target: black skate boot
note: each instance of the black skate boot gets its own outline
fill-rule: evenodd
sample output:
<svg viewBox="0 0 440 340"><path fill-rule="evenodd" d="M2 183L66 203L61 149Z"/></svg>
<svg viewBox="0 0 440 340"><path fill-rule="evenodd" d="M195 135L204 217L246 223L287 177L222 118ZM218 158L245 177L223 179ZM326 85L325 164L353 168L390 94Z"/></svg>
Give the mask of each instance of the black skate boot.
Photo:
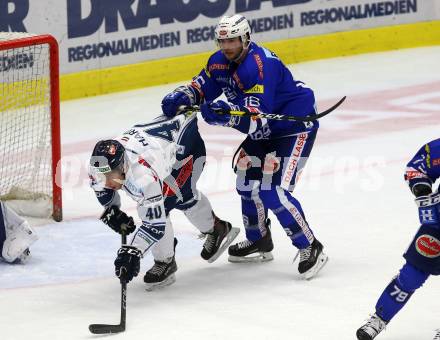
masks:
<svg viewBox="0 0 440 340"><path fill-rule="evenodd" d="M300 260L298 267L299 274L300 272L306 280L310 279L316 275L328 261L328 256L323 253L323 245L315 238L311 245L309 247L299 250Z"/></svg>
<svg viewBox="0 0 440 340"><path fill-rule="evenodd" d="M152 268L145 273L144 280L147 286L146 291L152 291L156 289L171 285L176 281L174 273L177 271L177 265L175 259L175 255L165 261L154 261L155 263ZM178 242L176 238L174 238L174 251Z"/></svg>
<svg viewBox="0 0 440 340"><path fill-rule="evenodd" d="M357 330L356 335L358 340L371 340L375 338L381 331L385 329L386 325L386 322L384 321L379 317L375 314L373 314L367 321L367 323L365 324Z"/></svg>
<svg viewBox="0 0 440 340"><path fill-rule="evenodd" d="M229 246L239 233L239 229L232 227L230 223L219 219L213 212L214 222L214 226L212 231L206 234L206 240L205 240L201 254L201 257L206 260L210 263L214 262L225 250Z"/></svg>
<svg viewBox="0 0 440 340"><path fill-rule="evenodd" d="M236 263L247 262L264 262L268 261L273 260L273 256L271 252L274 247L271 236L270 227L270 219L266 219L266 224L267 232L265 236L258 240L254 242L247 240L243 241L231 246L228 250L229 256L228 261Z"/></svg>

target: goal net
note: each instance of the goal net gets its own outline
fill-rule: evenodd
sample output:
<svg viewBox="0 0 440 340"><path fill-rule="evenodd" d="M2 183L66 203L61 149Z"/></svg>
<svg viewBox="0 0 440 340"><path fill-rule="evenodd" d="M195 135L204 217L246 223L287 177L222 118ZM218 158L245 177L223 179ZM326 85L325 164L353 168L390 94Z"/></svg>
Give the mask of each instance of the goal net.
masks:
<svg viewBox="0 0 440 340"><path fill-rule="evenodd" d="M0 200L6 200L19 214L38 217L52 217L59 222L62 218L60 150L59 95L58 44L52 36L23 33L0 32Z"/></svg>

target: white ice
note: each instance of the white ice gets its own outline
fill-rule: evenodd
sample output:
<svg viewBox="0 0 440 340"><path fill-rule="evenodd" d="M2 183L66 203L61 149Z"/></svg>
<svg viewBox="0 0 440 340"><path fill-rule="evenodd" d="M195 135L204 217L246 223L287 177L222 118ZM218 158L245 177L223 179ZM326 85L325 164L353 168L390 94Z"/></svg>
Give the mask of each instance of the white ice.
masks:
<svg viewBox="0 0 440 340"><path fill-rule="evenodd" d="M356 330L371 312L381 292L403 264L402 255L418 227L416 207L403 179L403 171L406 163L422 145L440 136L440 46L332 59L291 65L292 73L314 89L321 111L345 94L349 97L342 108L323 119L314 150L294 195L301 201L310 225L323 244L330 259L326 267L311 281L301 280L292 261L296 252L273 215L274 262L262 264L230 264L225 254L213 264L206 263L199 256L202 245L194 229L180 212L174 212L172 217L179 242L176 258L179 266L176 283L160 291L146 292L142 281L143 273L152 265L151 255L142 260L140 275L129 284L127 303L127 330L111 339L292 339L303 340L354 339ZM178 84L162 86L62 103L62 123L64 203L64 223L46 222L35 227L41 239L31 249L33 256L27 265L0 264L0 340L49 339L86 339L101 338L88 333L89 323L119 323L119 284L113 273L113 261L120 242L119 236L98 221L101 209L87 184L86 165L94 143L101 138L112 137L133 124L146 121L159 114L161 97ZM199 187L207 194L217 214L242 229L239 239L244 239L239 198L234 189L234 175L230 167L231 155L244 136L222 127L209 127L201 119L199 125L207 145L210 159ZM439 283L437 277L431 277L377 339L421 340L434 338L435 328L440 328ZM124 199L123 206L130 214L135 214L134 204Z"/></svg>

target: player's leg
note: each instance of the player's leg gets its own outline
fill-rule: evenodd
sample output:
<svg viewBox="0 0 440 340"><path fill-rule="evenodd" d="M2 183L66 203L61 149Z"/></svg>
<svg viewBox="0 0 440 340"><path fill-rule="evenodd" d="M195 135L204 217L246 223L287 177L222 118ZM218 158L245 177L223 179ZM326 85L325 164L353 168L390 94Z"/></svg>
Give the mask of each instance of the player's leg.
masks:
<svg viewBox="0 0 440 340"><path fill-rule="evenodd" d="M146 273L144 277L144 281L146 284L149 291L166 286L170 285L175 282L175 273L177 270L177 265L175 259L175 248L177 244L177 240L174 236L174 232L170 218L168 216L164 235L152 248L152 253L154 260L154 265Z"/></svg>
<svg viewBox="0 0 440 340"><path fill-rule="evenodd" d="M185 164L182 168L184 173L190 174L186 181L176 180L179 184L183 199L183 201L177 203L176 208L183 211L186 216L190 221L200 232L206 236L201 253L201 257L211 263L215 261L224 251L227 246L233 241L239 232L239 228L233 228L230 223L219 218L215 214L207 197L197 190L197 183L203 171L206 159L206 151L204 143L197 129L197 125L194 121L186 131L179 144L184 146L185 158L191 157L191 166Z"/></svg>
<svg viewBox="0 0 440 340"><path fill-rule="evenodd" d="M195 196L189 200L189 204L186 202L178 207L178 209L182 210L191 223L206 237L201 254L201 257L211 263L215 261L226 249L239 233L239 229L234 227L228 222L223 220L216 216L208 199L203 193L196 191Z"/></svg>
<svg viewBox="0 0 440 340"><path fill-rule="evenodd" d="M242 216L246 234L246 240L240 242L229 247L229 262L264 262L273 260L273 256L271 252L273 249L273 244L270 229L270 221L267 217L267 208L265 208L258 194L258 189L249 191L243 190L237 190L241 197Z"/></svg>
<svg viewBox="0 0 440 340"><path fill-rule="evenodd" d="M238 243L229 248L229 262L255 262L268 261L273 259L271 252L273 248L273 244L269 227L270 222L267 218L267 209L264 205L258 194L262 177L261 164L261 159L265 153L262 142L252 140L248 137L242 144L237 152L238 156L235 166L235 170L237 175L236 184L237 191L241 198L242 217L247 239Z"/></svg>
<svg viewBox="0 0 440 340"><path fill-rule="evenodd" d="M18 263L16 262L24 263L29 259L30 253L29 248L38 238L34 230L29 225L27 221L18 215L11 209L7 207L4 203L0 202L0 248L2 251L1 255L4 260L11 263Z"/></svg>
<svg viewBox="0 0 440 340"><path fill-rule="evenodd" d="M356 335L359 340L372 340L380 333L391 320L405 305L416 290L421 287L429 276L429 274L420 270L411 264L407 262L402 268L397 276L390 282L381 295L375 307L375 313L367 321L364 325L357 330Z"/></svg>
<svg viewBox="0 0 440 340"><path fill-rule="evenodd" d="M263 166L263 170L264 175L259 194L265 207L269 208L276 216L288 236L291 240L293 245L299 249L300 259L298 267L299 272L307 279L309 279L316 275L321 268L325 265L328 259L327 255L323 251L323 246L315 237L307 221L300 203L296 198L291 195L289 191L293 190L311 152L316 136L316 131L305 132L298 135L274 140L267 141L267 152Z"/></svg>
<svg viewBox="0 0 440 340"><path fill-rule="evenodd" d="M394 278L381 295L376 305L376 309L375 313L357 332L358 339L363 340L371 340L384 329L386 324L402 309L416 290L421 287L426 280L431 275L440 275L440 227L437 225L422 225L404 255L407 262L400 271L398 276Z"/></svg>

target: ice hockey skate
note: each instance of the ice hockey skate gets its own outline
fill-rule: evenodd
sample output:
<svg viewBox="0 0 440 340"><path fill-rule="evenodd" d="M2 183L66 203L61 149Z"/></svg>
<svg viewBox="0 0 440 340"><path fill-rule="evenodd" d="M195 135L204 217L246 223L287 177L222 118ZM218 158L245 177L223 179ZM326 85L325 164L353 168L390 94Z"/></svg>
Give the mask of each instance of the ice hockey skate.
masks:
<svg viewBox="0 0 440 340"><path fill-rule="evenodd" d="M365 324L357 330L356 335L358 340L371 340L375 338L381 331L385 329L386 325L386 322L384 321L379 317L375 314L373 314L367 321L367 323Z"/></svg>
<svg viewBox="0 0 440 340"><path fill-rule="evenodd" d="M228 261L235 263L258 262L265 262L273 260L273 256L271 252L274 246L272 241L270 229L270 221L271 220L267 219L266 224L267 231L265 236L258 240L254 242L247 240L245 240L229 247L228 251L229 255Z"/></svg>
<svg viewBox="0 0 440 340"><path fill-rule="evenodd" d="M299 250L300 259L298 267L298 272L302 275L304 279L308 280L312 278L324 267L328 260L328 256L323 252L323 246L316 238L309 247Z"/></svg>
<svg viewBox="0 0 440 340"><path fill-rule="evenodd" d="M210 263L214 262L226 249L235 239L239 233L239 228L232 227L230 223L220 219L214 215L214 225L213 230L209 233L204 234L206 237L201 254L201 257L206 260Z"/></svg>
<svg viewBox="0 0 440 340"><path fill-rule="evenodd" d="M146 284L146 290L151 291L163 288L172 284L176 281L175 274L177 270L177 265L174 256L170 258L165 261L153 261L155 262L152 268L145 273L144 280ZM174 240L174 251L178 242L176 238Z"/></svg>

